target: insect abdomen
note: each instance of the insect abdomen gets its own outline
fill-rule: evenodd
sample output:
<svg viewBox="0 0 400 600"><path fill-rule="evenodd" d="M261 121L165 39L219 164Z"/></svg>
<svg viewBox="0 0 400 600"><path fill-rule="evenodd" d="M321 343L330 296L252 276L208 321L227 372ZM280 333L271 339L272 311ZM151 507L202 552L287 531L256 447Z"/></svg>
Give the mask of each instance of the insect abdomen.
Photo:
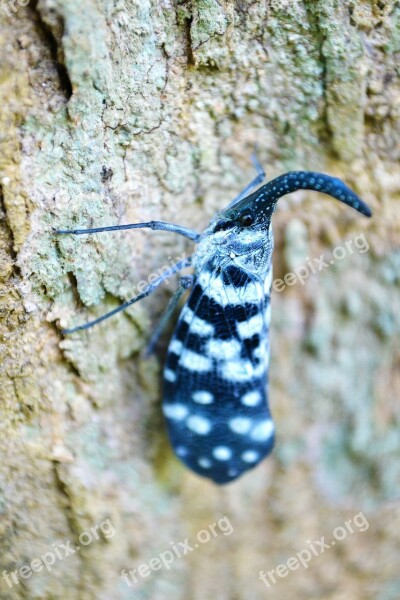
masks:
<svg viewBox="0 0 400 600"><path fill-rule="evenodd" d="M170 440L175 452L184 463L198 474L212 479L217 483L227 483L258 464L272 449L274 441L274 428L267 403L266 388L268 357L269 295L264 295L262 282L237 267L230 266L219 272L208 268L201 271L190 296L181 314L173 337L169 346L164 374L165 384L163 409L167 422Z"/></svg>

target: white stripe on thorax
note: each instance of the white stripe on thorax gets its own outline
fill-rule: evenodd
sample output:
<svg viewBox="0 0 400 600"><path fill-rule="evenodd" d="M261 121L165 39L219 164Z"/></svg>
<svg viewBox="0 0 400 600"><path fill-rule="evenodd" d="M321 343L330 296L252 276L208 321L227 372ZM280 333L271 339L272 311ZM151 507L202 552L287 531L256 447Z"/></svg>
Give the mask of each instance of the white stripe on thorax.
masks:
<svg viewBox="0 0 400 600"><path fill-rule="evenodd" d="M240 305L246 302L253 303L260 303L263 296L262 287L257 281L251 281L244 286L238 287L224 284L221 276L217 276L207 271L202 271L197 280L202 289L205 294L223 307L230 305Z"/></svg>

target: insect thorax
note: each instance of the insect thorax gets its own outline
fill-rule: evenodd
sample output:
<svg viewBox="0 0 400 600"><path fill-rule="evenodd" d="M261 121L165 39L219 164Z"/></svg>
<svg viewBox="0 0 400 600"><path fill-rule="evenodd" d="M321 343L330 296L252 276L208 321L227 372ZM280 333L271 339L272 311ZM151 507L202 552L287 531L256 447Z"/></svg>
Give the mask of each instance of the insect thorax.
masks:
<svg viewBox="0 0 400 600"><path fill-rule="evenodd" d="M213 268L219 268L223 270L230 266L234 266L264 281L270 270L273 250L273 236L271 224L266 228L250 228L242 229L238 228L228 231L213 232L213 222L202 236L196 250L193 260L194 269L199 273L212 264Z"/></svg>

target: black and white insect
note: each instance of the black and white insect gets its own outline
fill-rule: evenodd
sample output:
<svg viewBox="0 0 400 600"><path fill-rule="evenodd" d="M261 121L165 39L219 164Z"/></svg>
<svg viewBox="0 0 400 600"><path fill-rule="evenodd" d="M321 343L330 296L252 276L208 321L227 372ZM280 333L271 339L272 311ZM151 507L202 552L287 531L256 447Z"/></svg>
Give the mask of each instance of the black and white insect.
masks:
<svg viewBox="0 0 400 600"><path fill-rule="evenodd" d="M332 196L366 216L372 216L369 207L339 179L318 172L302 171L289 172L274 179L251 194L248 193L263 181L264 175L260 167L258 175L229 206L214 218L202 234L178 225L158 221L82 230L58 230L58 234L86 234L126 229L145 228L169 231L185 236L197 244L196 253L172 267L137 296L112 311L89 323L63 331L69 333L88 328L124 309L153 292L171 274L191 265L194 269L194 275L183 277L162 321L150 343L152 349L156 338L185 291L192 288L182 310L168 348L164 373L163 410L172 447L181 461L199 475L212 479L217 484L229 483L257 465L271 452L274 444L274 427L268 403L267 391L269 352L270 303L272 276L273 237L271 218L280 197L299 189L313 190Z"/></svg>

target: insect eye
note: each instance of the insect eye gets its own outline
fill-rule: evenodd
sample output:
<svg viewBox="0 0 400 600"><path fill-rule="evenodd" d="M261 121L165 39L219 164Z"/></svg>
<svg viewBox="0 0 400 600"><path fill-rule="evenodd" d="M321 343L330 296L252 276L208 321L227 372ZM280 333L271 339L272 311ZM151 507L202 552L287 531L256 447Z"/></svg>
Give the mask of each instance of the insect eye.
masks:
<svg viewBox="0 0 400 600"><path fill-rule="evenodd" d="M254 222L254 216L249 213L244 213L240 218L240 222L243 227L247 227L251 226Z"/></svg>
<svg viewBox="0 0 400 600"><path fill-rule="evenodd" d="M223 220L219 220L216 224L214 228L214 233L221 231L224 231L232 227L232 223L231 221Z"/></svg>

